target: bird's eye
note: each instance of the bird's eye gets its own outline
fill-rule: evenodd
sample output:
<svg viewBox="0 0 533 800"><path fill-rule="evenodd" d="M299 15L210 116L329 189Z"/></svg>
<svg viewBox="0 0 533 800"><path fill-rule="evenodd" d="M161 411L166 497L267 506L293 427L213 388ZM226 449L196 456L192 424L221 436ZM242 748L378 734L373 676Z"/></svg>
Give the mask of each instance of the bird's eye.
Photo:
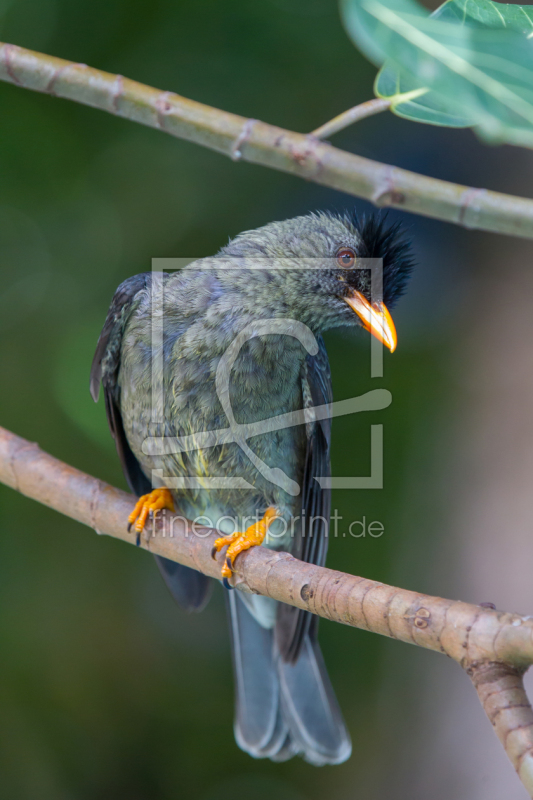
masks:
<svg viewBox="0 0 533 800"><path fill-rule="evenodd" d="M350 248L340 248L337 253L336 258L338 265L344 268L351 268L355 265L356 257L355 252Z"/></svg>

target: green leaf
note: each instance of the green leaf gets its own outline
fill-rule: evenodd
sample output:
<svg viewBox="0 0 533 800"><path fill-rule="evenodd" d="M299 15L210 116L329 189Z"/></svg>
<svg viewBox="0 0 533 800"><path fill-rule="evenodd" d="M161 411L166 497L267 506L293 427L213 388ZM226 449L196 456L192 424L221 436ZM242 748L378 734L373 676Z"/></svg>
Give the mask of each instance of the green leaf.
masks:
<svg viewBox="0 0 533 800"><path fill-rule="evenodd" d="M509 142L533 147L533 7L508 5L482 0L449 0L431 16L413 0L342 0L341 8L348 33L361 50L377 65L386 64L376 78L376 95L392 99L392 110L400 116L427 123L457 127L474 126L481 137L493 142ZM411 93L416 90L421 92L414 99Z"/></svg>
<svg viewBox="0 0 533 800"><path fill-rule="evenodd" d="M430 124L452 127L469 127L475 124L475 119L466 117L460 106L455 114L451 112L450 105L447 101L435 92L431 92L427 87L422 90L423 94L413 100L404 100L405 96L413 91L419 82L408 75L402 75L400 70L394 67L390 62L386 62L378 74L374 86L375 94L380 97L392 100L391 110L399 116L409 119Z"/></svg>
<svg viewBox="0 0 533 800"><path fill-rule="evenodd" d="M491 0L448 0L431 15L433 19L440 19L446 21L457 22L461 24L478 24L487 28L512 30L527 35L533 34L533 6L522 6L492 2Z"/></svg>

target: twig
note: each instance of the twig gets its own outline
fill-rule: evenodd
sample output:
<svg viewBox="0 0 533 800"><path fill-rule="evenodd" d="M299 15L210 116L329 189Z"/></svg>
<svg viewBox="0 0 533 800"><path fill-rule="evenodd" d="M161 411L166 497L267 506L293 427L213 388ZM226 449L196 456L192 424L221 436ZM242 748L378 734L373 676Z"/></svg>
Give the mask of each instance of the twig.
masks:
<svg viewBox="0 0 533 800"><path fill-rule="evenodd" d="M363 119L380 113L391 107L391 101L383 98L377 98L362 103L342 113L313 131L310 135L320 139L324 139L357 122Z"/></svg>
<svg viewBox="0 0 533 800"><path fill-rule="evenodd" d="M533 662L533 618L425 595L302 562L286 553L277 553L262 547L256 547L238 557L236 564L236 580L241 590L261 594L310 611L325 618L444 653L457 662L471 677L486 713L524 785L533 796L533 713L523 687L522 674ZM127 531L126 521L135 501L132 496L81 472L43 452L38 446L0 428L0 481L28 496L103 533L134 544L135 536ZM220 575L220 564L212 561L210 554L217 531L192 525L182 517L171 515L160 520L142 537L140 547L193 568L217 579Z"/></svg>
<svg viewBox="0 0 533 800"><path fill-rule="evenodd" d="M0 79L18 86L73 100L166 132L225 154L236 160L241 159L300 176L308 180L370 200L377 206L390 206L472 228L529 238L533 238L533 200L447 182L370 160L335 148L310 135L300 134L226 112L111 74L79 64L27 50L11 44L0 44Z"/></svg>
<svg viewBox="0 0 533 800"><path fill-rule="evenodd" d="M533 711L525 691L522 676L523 670L504 663L488 662L474 663L466 669L475 687L482 705L499 739L526 789L533 797Z"/></svg>

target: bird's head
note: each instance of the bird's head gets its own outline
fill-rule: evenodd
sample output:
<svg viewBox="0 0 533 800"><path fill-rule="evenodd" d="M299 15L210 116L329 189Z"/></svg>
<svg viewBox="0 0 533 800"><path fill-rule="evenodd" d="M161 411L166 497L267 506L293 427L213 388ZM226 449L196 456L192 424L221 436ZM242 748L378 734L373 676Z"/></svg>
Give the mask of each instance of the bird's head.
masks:
<svg viewBox="0 0 533 800"><path fill-rule="evenodd" d="M270 311L279 312L299 319L317 332L342 325L358 325L369 331L394 352L396 345L396 332L389 310L404 292L412 267L409 243L404 239L399 223L387 227L384 217L377 214L361 218L354 214L338 215L321 212L269 224L261 228L240 234L223 249L220 255L250 259L259 265L258 273L249 276L244 291L253 297L253 302Z"/></svg>

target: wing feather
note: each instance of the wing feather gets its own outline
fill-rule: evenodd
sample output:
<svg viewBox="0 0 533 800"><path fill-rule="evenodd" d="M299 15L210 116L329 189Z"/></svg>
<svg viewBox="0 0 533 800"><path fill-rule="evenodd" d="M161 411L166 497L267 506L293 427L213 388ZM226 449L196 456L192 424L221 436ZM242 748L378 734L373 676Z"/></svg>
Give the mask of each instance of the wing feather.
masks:
<svg viewBox="0 0 533 800"><path fill-rule="evenodd" d="M103 387L107 419L114 439L125 477L131 490L138 496L148 493L152 490L152 486L131 449L125 433L120 407L120 388L118 384L122 339L127 322L134 310L138 293L149 287L151 280L151 273L142 273L126 280L118 288L113 298L105 323L98 341L91 369L90 384L91 394L96 403L99 397L100 383ZM212 583L209 578L196 571L167 559L157 556L155 558L166 584L177 602L188 610L201 610L209 598L212 588Z"/></svg>
<svg viewBox="0 0 533 800"><path fill-rule="evenodd" d="M293 540L292 554L303 561L321 566L325 564L327 550L331 500L331 490L321 488L315 477L329 477L331 472L330 459L331 419L326 419L307 424L307 447L302 490L302 523ZM277 614L276 627L276 642L283 660L291 664L297 661L307 635L316 638L318 618L309 612L280 603ZM302 391L304 408L332 403L331 375L325 344L320 337L318 355L307 357L302 378Z"/></svg>

